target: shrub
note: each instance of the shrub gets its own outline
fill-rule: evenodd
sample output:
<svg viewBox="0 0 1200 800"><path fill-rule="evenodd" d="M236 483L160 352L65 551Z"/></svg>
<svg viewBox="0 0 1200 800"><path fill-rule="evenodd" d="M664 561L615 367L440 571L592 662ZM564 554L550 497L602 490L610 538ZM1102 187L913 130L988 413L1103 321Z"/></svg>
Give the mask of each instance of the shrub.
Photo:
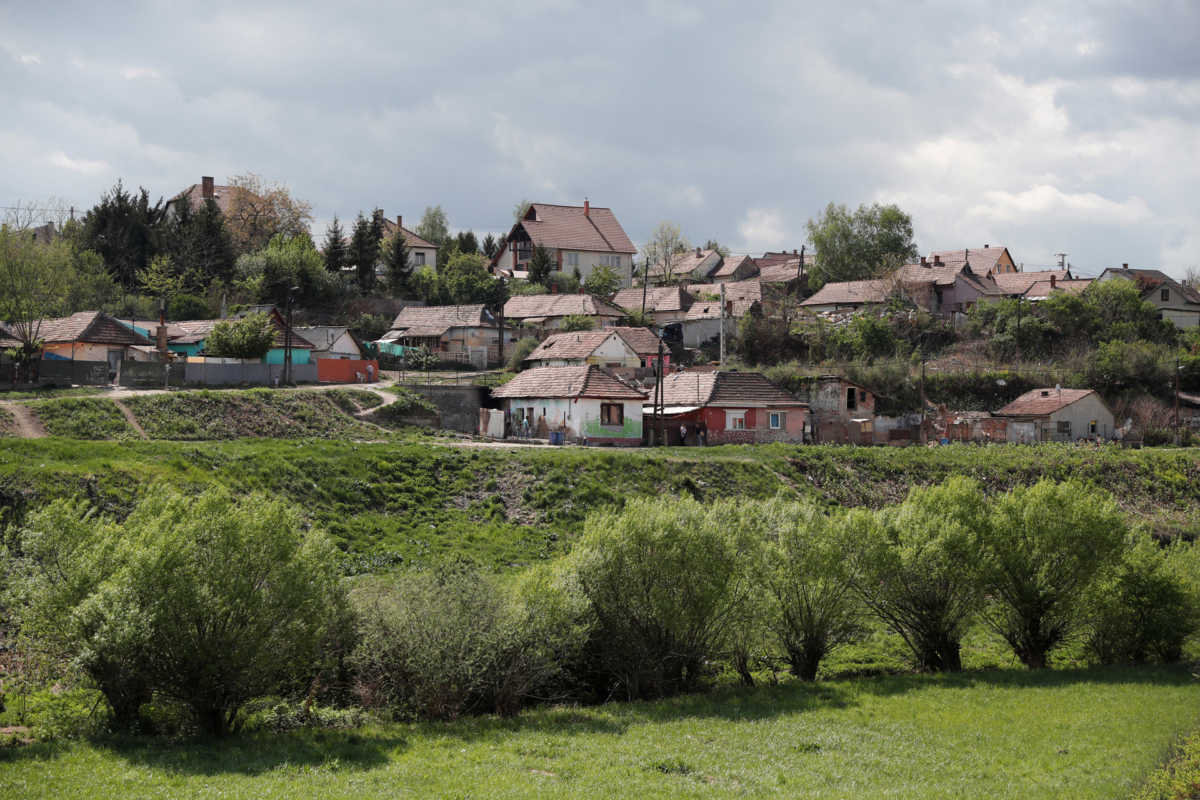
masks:
<svg viewBox="0 0 1200 800"><path fill-rule="evenodd" d="M553 697L553 686L583 639L576 630L570 602L546 583L540 574L528 575L517 592L505 591L494 579L469 571L444 569L435 573L407 573L394 578L365 580L351 594L359 616L360 641L349 661L356 674L356 692L363 705L394 707L424 718L451 719L473 712L515 713L530 697Z"/></svg>
<svg viewBox="0 0 1200 800"><path fill-rule="evenodd" d="M33 514L22 538L22 631L34 647L72 660L95 681L108 700L118 724L135 724L141 704L155 691L188 705L202 731L219 736L233 727L242 703L315 671L323 635L342 605L333 547L321 533L302 533L299 515L285 503L254 495L237 501L224 489L213 489L192 498L161 487L148 493L123 524L102 518L69 501L58 501Z"/></svg>
<svg viewBox="0 0 1200 800"><path fill-rule="evenodd" d="M975 557L972 544L985 522L981 488L972 480L954 477L939 486L912 490L903 505L874 512L855 508L839 524L841 541L850 557L851 581L859 597L891 629L907 642L919 667L930 671L961 670L960 643L977 604L977 593L971 574Z"/></svg>
<svg viewBox="0 0 1200 800"><path fill-rule="evenodd" d="M761 579L772 600L770 623L794 675L804 680L815 680L821 660L833 647L855 639L861 632L861 608L852 592L842 550L834 536L829 519L815 506L774 500L751 512L764 522L771 543L761 564Z"/></svg>
<svg viewBox="0 0 1200 800"><path fill-rule="evenodd" d="M978 553L981 590L989 599L983 615L988 624L1008 642L1019 659L1029 668L1045 668L1049 651L1064 641L1078 625L1084 608L1083 597L1094 577L1118 558L1127 529L1124 519L1110 496L1075 482L1056 483L1044 480L1031 487L1018 487L994 501L987 524L980 529Z"/></svg>
<svg viewBox="0 0 1200 800"><path fill-rule="evenodd" d="M568 315L563 318L560 328L561 332L589 331L594 328L594 321L590 316L584 315Z"/></svg>
<svg viewBox="0 0 1200 800"><path fill-rule="evenodd" d="M508 363L508 368L514 372L519 372L526 368L525 360L537 347L539 343L537 339L532 337L523 337L513 346L513 350Z"/></svg>
<svg viewBox="0 0 1200 800"><path fill-rule="evenodd" d="M609 689L631 698L667 695L696 686L702 666L715 652L745 594L742 530L740 505L726 500L705 506L692 499L630 499L622 511L595 512L586 519L584 534L572 554L580 588L590 602L595 619L591 648L596 670Z"/></svg>
<svg viewBox="0 0 1200 800"><path fill-rule="evenodd" d="M1098 581L1091 592L1088 649L1103 664L1125 663L1142 664L1154 659L1167 664L1178 661L1182 655L1184 641L1196 628L1196 606L1181 576L1172 571L1168 563L1169 553L1154 542L1151 537L1139 532L1126 545L1120 564L1106 580Z"/></svg>
<svg viewBox="0 0 1200 800"><path fill-rule="evenodd" d="M275 338L276 330L270 316L262 311L250 314L239 320L218 322L205 340L205 350L211 356L247 359L260 359L266 355L273 345Z"/></svg>
<svg viewBox="0 0 1200 800"><path fill-rule="evenodd" d="M206 300L202 297L189 294L179 294L171 298L168 309L169 319L174 320L187 320L210 319L213 315Z"/></svg>

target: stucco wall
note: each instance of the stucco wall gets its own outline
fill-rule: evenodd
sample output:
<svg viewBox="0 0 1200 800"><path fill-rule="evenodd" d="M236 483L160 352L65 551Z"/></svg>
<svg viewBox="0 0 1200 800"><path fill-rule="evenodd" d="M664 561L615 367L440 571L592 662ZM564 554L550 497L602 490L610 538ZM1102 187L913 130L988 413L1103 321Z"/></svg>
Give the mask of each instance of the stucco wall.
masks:
<svg viewBox="0 0 1200 800"><path fill-rule="evenodd" d="M1072 440L1095 435L1105 438L1112 437L1114 430L1114 420L1110 411L1106 408L1097 395L1093 393L1051 415L1046 432L1049 438ZM1070 434L1058 434L1057 429L1059 421L1065 421L1071 424ZM1096 421L1096 434L1090 433L1090 423Z"/></svg>
<svg viewBox="0 0 1200 800"><path fill-rule="evenodd" d="M519 408L532 408L535 422L531 434L544 439L550 430L566 430L567 439L603 443L636 444L642 440L642 400L608 401L589 398L572 399L566 398L507 398L504 407L509 412L515 428ZM623 406L624 422L623 426L608 426L601 424L601 404L607 402L621 402Z"/></svg>

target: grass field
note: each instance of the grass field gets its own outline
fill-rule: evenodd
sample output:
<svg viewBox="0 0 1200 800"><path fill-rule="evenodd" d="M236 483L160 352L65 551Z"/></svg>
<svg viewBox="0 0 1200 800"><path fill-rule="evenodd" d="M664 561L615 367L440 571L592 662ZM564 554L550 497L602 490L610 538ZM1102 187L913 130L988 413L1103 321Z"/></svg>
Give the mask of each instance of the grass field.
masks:
<svg viewBox="0 0 1200 800"><path fill-rule="evenodd" d="M0 750L0 796L29 798L158 797L287 798L496 797L622 797L973 798L1122 798L1133 794L1168 754L1174 738L1200 718L1200 683L1183 668L1106 669L1071 671L990 671L941 676L907 676L732 690L653 703L615 704L597 708L536 710L513 719L477 718L448 723L385 724L354 730L312 730L248 734L225 741L176 743L145 739L50 743Z"/></svg>
<svg viewBox="0 0 1200 800"><path fill-rule="evenodd" d="M26 404L37 416L51 436L88 440L129 439L137 437L137 433L128 423L116 405L109 399L84 397L78 398L67 398L33 401Z"/></svg>

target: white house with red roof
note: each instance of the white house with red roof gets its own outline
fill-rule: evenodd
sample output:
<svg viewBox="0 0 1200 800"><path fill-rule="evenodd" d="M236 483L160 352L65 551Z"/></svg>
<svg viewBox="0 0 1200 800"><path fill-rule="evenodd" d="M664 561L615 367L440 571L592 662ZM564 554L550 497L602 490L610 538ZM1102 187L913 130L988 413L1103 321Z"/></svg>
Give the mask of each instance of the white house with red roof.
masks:
<svg viewBox="0 0 1200 800"><path fill-rule="evenodd" d="M492 397L501 399L511 433L545 438L551 432L561 432L570 440L592 444L639 445L642 439L642 407L647 399L647 394L627 384L595 365L534 367L521 373L492 391Z"/></svg>
<svg viewBox="0 0 1200 800"><path fill-rule="evenodd" d="M533 203L521 219L514 224L507 237L505 245L492 259L491 268L494 273L508 275L526 271L536 247L542 247L549 251L556 270L572 274L577 271L584 280L599 266L609 267L620 277L624 286L631 285L633 257L638 251L610 209L592 206L586 199L582 206L573 206Z"/></svg>
<svg viewBox="0 0 1200 800"><path fill-rule="evenodd" d="M995 412L996 417L1008 418L1007 436L1008 442L1025 443L1052 441L1074 441L1081 438L1111 438L1115 431L1114 415L1098 393L1090 389L1066 389L1057 387L1034 389L1020 396L1007 405Z"/></svg>

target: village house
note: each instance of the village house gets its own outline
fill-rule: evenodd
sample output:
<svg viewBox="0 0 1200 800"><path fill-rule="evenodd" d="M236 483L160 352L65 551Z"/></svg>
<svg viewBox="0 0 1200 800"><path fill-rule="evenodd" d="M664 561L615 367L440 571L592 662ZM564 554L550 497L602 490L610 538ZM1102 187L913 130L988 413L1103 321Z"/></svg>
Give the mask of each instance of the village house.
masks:
<svg viewBox="0 0 1200 800"><path fill-rule="evenodd" d="M158 358L153 354L154 340L103 312L97 311L82 311L63 318L42 320L36 336L43 344L42 359L54 361L106 362L110 376L116 376L122 361L148 361Z"/></svg>
<svg viewBox="0 0 1200 800"><path fill-rule="evenodd" d="M164 210L165 216L172 217L178 214L178 206L186 202L191 210L199 210L207 200L212 200L223 215L229 215L234 199L239 192L248 192L248 190L238 187L226 185L216 185L213 176L203 176L200 183L191 185L173 197L165 205Z"/></svg>
<svg viewBox="0 0 1200 800"><path fill-rule="evenodd" d="M669 269L662 263L649 264L646 269L650 283L667 285L676 283L707 280L711 274L720 267L722 260L720 253L714 249L697 248L674 254L669 261Z"/></svg>
<svg viewBox="0 0 1200 800"><path fill-rule="evenodd" d="M591 317L596 328L616 325L627 315L625 311L601 297L583 293L573 294L546 294L513 296L504 305L504 315L506 319L538 330L544 333L556 330L562 326L564 318L571 316Z"/></svg>
<svg viewBox="0 0 1200 800"><path fill-rule="evenodd" d="M735 281L743 281L759 275L759 268L757 262L750 255L740 255L725 257L720 266L709 277L709 282L720 283Z"/></svg>
<svg viewBox="0 0 1200 800"><path fill-rule="evenodd" d="M556 333L546 338L524 361L532 367L585 365L592 364L608 368L636 368L641 366L641 359L625 339L613 328L599 330Z"/></svg>
<svg viewBox="0 0 1200 800"><path fill-rule="evenodd" d="M380 350L391 355L402 355L407 348L424 347L441 360L467 362L483 369L500 361L500 329L494 315L482 304L446 306L407 306L396 316L389 332L379 341ZM505 335L509 343L516 340L516 331L506 330Z"/></svg>
<svg viewBox="0 0 1200 800"><path fill-rule="evenodd" d="M637 287L622 289L613 295L612 303L632 313L640 313L645 302L645 312L656 325L662 326L672 322L677 322L685 318L687 309L692 305L694 298L684 287L677 285L662 287Z"/></svg>
<svg viewBox="0 0 1200 800"><path fill-rule="evenodd" d="M642 439L642 406L648 396L594 365L552 367L537 367L524 371L492 391L492 396L502 401L510 435L528 435L546 439L551 432L563 434L567 440L588 444L639 446Z"/></svg>
<svg viewBox="0 0 1200 800"><path fill-rule="evenodd" d="M275 331L275 336L271 347L263 358L262 364L283 365L290 346L292 364L306 364L311 362L312 344L293 329L289 338L287 324L277 309L272 306L247 309L227 321L236 321L251 313L261 311L267 313ZM214 327L223 320L214 319L172 322L168 327L167 347L169 351L182 356L190 357L206 355L206 342Z"/></svg>
<svg viewBox="0 0 1200 800"><path fill-rule="evenodd" d="M609 267L621 278L623 287L631 285L633 260L637 250L610 209L592 206L586 199L582 207L532 203L522 218L515 223L506 238L505 244L491 260L492 273L512 276L526 272L536 246L548 250L555 270L573 274L577 271L584 281L596 267Z"/></svg>
<svg viewBox="0 0 1200 800"><path fill-rule="evenodd" d="M397 215L394 222L388 218L383 219L383 237L387 239L399 233L403 235L405 244L409 255L409 265L414 271L424 266L436 267L437 246L429 242L403 226L402 215Z"/></svg>
<svg viewBox="0 0 1200 800"><path fill-rule="evenodd" d="M1056 387L1035 389L1022 395L996 412L995 416L1007 418L1007 441L1017 443L1027 443L1053 441L1068 442L1083 438L1111 438L1116 434L1113 413L1094 389L1065 389Z"/></svg>
<svg viewBox="0 0 1200 800"><path fill-rule="evenodd" d="M975 274L986 277L1016 273L1020 270L1006 247L986 244L981 248L962 248L954 250L936 251L929 254L928 261L941 263L951 266L960 266L969 262Z"/></svg>
<svg viewBox="0 0 1200 800"><path fill-rule="evenodd" d="M1179 283L1161 271L1154 269L1130 269L1126 263L1120 268L1109 268L1104 270L1096 280L1101 282L1116 279L1130 280L1137 286L1143 299L1158 308L1160 319L1169 320L1178 327L1186 329L1200 325L1200 292L1193 288Z"/></svg>
<svg viewBox="0 0 1200 800"><path fill-rule="evenodd" d="M659 357L662 341L656 333L648 328L628 326L615 326L610 329L619 334L626 342L639 358L641 367L645 369L654 369ZM671 362L670 349L663 346L661 351L664 368L669 369Z"/></svg>
<svg viewBox="0 0 1200 800"><path fill-rule="evenodd" d="M1027 296L1029 289L1039 283L1052 281L1056 283L1072 281L1073 277L1069 269L1054 270L1006 272L991 276L992 280L1006 297L1018 297Z"/></svg>
<svg viewBox="0 0 1200 800"><path fill-rule="evenodd" d="M854 311L870 306L878 306L884 304L897 288L894 281L879 279L826 283L813 295L800 303L801 307L815 314Z"/></svg>
<svg viewBox="0 0 1200 800"><path fill-rule="evenodd" d="M812 421L813 439L815 443L870 444L874 442L875 396L865 388L838 376L826 375L816 378L810 390L808 400Z"/></svg>
<svg viewBox="0 0 1200 800"><path fill-rule="evenodd" d="M1055 292L1063 292L1071 294L1080 294L1094 283L1093 279L1081 279L1059 280L1052 275L1048 280L1040 280L1030 285L1021 296L1022 299L1034 302L1038 302L1047 298Z"/></svg>
<svg viewBox="0 0 1200 800"><path fill-rule="evenodd" d="M811 297L802 302L801 306L815 313L843 311L884 304L893 296L903 297L933 314L953 319L958 315L967 313L973 305L981 299L1001 297L1003 293L991 279L976 272L967 260L950 263L942 262L939 255L931 261L922 257L919 263L904 265L886 278L871 280L827 283Z"/></svg>
<svg viewBox="0 0 1200 800"><path fill-rule="evenodd" d="M315 360L328 359L338 359L345 360L364 359L366 355L356 338L350 333L349 328L341 326L308 326L304 327L295 327L294 331L306 341L313 345L311 356Z"/></svg>
<svg viewBox="0 0 1200 800"><path fill-rule="evenodd" d="M669 374L663 378L661 430L666 444L716 444L782 442L804 442L807 429L809 407L759 373L733 371L687 370ZM644 419L654 413L654 406L648 403L643 410Z"/></svg>

